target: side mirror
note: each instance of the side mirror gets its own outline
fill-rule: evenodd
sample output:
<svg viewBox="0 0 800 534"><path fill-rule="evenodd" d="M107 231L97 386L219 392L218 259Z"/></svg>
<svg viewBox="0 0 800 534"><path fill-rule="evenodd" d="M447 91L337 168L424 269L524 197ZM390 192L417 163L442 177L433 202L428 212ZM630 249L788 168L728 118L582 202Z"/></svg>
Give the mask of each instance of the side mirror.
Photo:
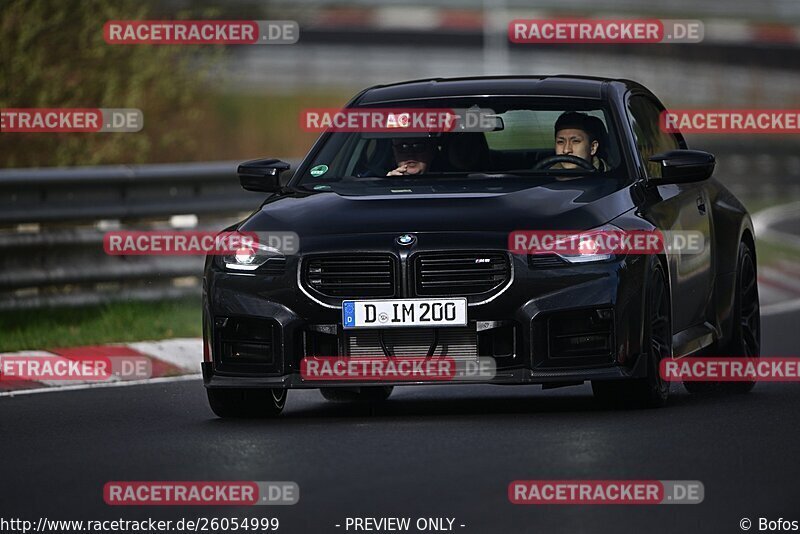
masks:
<svg viewBox="0 0 800 534"><path fill-rule="evenodd" d="M666 152L649 157L649 161L659 163L661 167L661 177L656 177L649 179L656 184L663 184L699 182L708 178L712 175L715 167L715 158L713 154L702 151L681 149Z"/></svg>
<svg viewBox="0 0 800 534"><path fill-rule="evenodd" d="M268 192L272 193L280 191L288 181L280 174L290 168L290 164L277 159L261 159L246 162L239 165L237 171L241 186L246 190L260 192Z"/></svg>

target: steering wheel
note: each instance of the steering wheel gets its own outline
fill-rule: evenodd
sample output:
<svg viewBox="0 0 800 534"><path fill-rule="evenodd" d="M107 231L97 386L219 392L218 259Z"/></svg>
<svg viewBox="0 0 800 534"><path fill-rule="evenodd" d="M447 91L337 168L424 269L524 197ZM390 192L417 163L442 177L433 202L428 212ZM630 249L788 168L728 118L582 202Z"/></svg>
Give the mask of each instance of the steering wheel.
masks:
<svg viewBox="0 0 800 534"><path fill-rule="evenodd" d="M558 163L572 163L580 167L585 170L596 172L597 170L592 164L592 163L580 157L568 155L553 155L545 158L534 165L533 170L542 170L550 167Z"/></svg>

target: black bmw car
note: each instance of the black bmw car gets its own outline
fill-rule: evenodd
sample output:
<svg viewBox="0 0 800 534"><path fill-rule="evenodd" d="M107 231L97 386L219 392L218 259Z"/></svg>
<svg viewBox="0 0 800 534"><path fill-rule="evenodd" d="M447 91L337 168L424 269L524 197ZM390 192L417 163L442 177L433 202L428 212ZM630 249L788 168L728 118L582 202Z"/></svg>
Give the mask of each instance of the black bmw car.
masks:
<svg viewBox="0 0 800 534"><path fill-rule="evenodd" d="M330 400L386 400L396 385L445 384L439 379L310 379L302 372L304 360L315 357L397 359L408 357L491 362L491 373L446 383L538 384L548 388L583 384L588 379L597 398L623 406L663 406L671 388L658 371L662 359L701 355L759 357L760 335L754 233L749 215L740 202L713 177L714 155L689 149L682 135L660 128L661 102L643 86L632 81L570 76L428 79L373 87L358 94L345 109L491 109L493 125L481 131L397 132L325 131L293 173L282 160L256 160L239 166L243 188L268 194L257 211L229 230L262 234L292 232L299 239L295 250L259 244L227 256L208 256L204 276L204 381L212 410L221 417L276 415L281 412L290 388L318 388ZM690 231L702 233L704 246L694 253L623 254L598 252L527 254L509 248L509 234L520 231ZM691 392L714 386L708 383L685 383ZM754 383L740 383L733 387L746 392Z"/></svg>

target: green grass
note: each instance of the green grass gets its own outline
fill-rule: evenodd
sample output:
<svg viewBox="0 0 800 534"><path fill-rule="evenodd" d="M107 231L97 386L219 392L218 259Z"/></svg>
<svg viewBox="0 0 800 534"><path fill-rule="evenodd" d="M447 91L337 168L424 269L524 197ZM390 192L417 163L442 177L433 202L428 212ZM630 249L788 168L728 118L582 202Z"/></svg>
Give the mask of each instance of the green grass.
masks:
<svg viewBox="0 0 800 534"><path fill-rule="evenodd" d="M216 160L238 160L269 156L287 158L303 156L320 134L319 132L305 132L300 127L300 118L303 111L309 108L329 108L338 109L345 105L356 91L337 90L333 91L306 91L289 94L215 94L209 120L208 128L198 134L202 150L193 159L201 161Z"/></svg>
<svg viewBox="0 0 800 534"><path fill-rule="evenodd" d="M758 196L740 196L739 199L744 205L752 217L758 212L763 210L769 208L784 204L791 203L798 201L800 198L789 196L778 198L766 198Z"/></svg>
<svg viewBox="0 0 800 534"><path fill-rule="evenodd" d="M761 239L757 236L757 254L759 266L772 266L782 261L794 263L800 263L800 250L789 244ZM782 204L797 202L799 199L795 197L788 197L777 200L772 198L748 197L744 197L740 199L746 207L751 215L755 215L759 211Z"/></svg>
<svg viewBox="0 0 800 534"><path fill-rule="evenodd" d="M43 310L29 310L0 313L0 351L55 348L106 343L152 340L180 337L198 337L202 335L200 298L187 298L179 300L156 302L123 302L79 308L59 308Z"/></svg>
<svg viewBox="0 0 800 534"><path fill-rule="evenodd" d="M757 248L758 266L773 266L780 262L786 262L800 264L800 250L785 244L770 241L761 239L756 242Z"/></svg>

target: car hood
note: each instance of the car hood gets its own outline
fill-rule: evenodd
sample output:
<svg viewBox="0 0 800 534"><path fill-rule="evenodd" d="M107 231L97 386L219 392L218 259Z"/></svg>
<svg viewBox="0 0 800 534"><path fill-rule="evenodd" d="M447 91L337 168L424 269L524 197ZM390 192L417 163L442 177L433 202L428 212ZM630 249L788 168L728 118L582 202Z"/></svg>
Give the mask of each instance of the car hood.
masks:
<svg viewBox="0 0 800 534"><path fill-rule="evenodd" d="M288 196L268 201L239 227L241 231L292 231L301 236L317 237L325 235L364 234L400 232L509 232L515 230L580 230L594 228L603 224L634 207L629 187L619 188L619 183L612 180L575 180L571 182L561 182L504 193L474 193L417 195L408 193L368 196L345 196L332 192Z"/></svg>

